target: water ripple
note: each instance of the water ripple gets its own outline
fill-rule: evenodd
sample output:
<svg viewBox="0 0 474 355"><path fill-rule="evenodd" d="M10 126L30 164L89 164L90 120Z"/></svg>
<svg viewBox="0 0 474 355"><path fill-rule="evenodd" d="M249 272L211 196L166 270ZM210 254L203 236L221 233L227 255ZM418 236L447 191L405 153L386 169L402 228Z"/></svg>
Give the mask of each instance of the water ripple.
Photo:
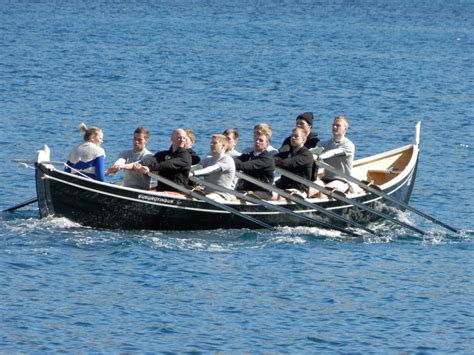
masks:
<svg viewBox="0 0 474 355"><path fill-rule="evenodd" d="M210 135L231 126L240 129L240 148L251 144L253 125L264 120L273 127L272 145L278 146L289 133L298 112L315 111L314 128L322 139L330 138L330 125L334 115L345 113L352 121L349 134L357 147L357 158L411 143L415 122L422 120L421 155L411 205L462 230L454 234L414 214L380 206L395 217L426 232L423 236L385 221L369 224L376 237L360 230L361 238L352 238L341 232L306 227L265 230L231 230L180 232L132 231L91 229L62 218L38 219L37 206L31 205L11 213L0 213L0 353L156 353L210 352L237 353L470 353L474 329L472 321L473 217L472 160L472 87L473 3L464 1L421 0L388 2L321 1L315 2L188 2L167 0L158 2L89 1L79 2L11 2L0 8L0 104L2 168L0 172L0 204L3 210L35 195L34 171L10 162L12 158L34 159L36 150L47 142L55 160L64 159L72 144L81 140L77 127L80 121L104 128L108 164L130 143L130 134L139 124L151 129L149 148L154 151L169 147L169 134L177 124L196 128L196 152L207 153Z"/></svg>

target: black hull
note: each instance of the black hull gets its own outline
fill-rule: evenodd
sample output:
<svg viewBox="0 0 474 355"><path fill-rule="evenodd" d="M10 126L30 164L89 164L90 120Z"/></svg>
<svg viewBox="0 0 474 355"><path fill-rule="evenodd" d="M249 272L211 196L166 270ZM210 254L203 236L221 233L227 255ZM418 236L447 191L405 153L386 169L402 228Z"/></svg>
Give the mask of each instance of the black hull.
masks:
<svg viewBox="0 0 474 355"><path fill-rule="evenodd" d="M53 215L57 217L65 217L84 226L112 229L169 230L194 230L255 228L260 228L250 221L200 201L125 188L111 184L103 183L83 178L54 169L50 166L37 163L36 168L36 178L37 194L41 218ZM229 204L232 208L256 218L272 226L315 226L315 224L300 218L283 213L272 211L262 206L250 204ZM318 205L363 224L378 219L374 215L349 205L334 200L320 201ZM383 191L399 200L408 202L412 191L416 175L417 160L410 170L404 173L404 177ZM339 221L324 217L318 212L296 204L291 203L280 206L307 215L328 223L341 226ZM355 198L359 202L378 208L380 197L368 194Z"/></svg>

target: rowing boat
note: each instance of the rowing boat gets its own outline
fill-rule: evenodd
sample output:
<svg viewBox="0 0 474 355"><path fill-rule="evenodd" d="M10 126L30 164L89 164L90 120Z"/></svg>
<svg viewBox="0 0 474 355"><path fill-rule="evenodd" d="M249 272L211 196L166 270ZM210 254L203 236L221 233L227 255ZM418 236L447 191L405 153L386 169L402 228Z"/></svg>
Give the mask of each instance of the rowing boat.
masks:
<svg viewBox="0 0 474 355"><path fill-rule="evenodd" d="M253 219L260 220L262 224L274 227L281 226L315 226L309 219L299 218L298 214L322 221L326 225L341 225L341 220L321 213L321 208L365 225L378 217L353 205L336 198L322 199L305 199L319 208L313 208L308 204L301 204L292 200L278 201L268 201L272 205L285 208L274 209L265 204L261 204L238 200L226 203L224 209L199 198L182 194L133 189L115 184L93 180L82 176L65 172L50 161L50 149L45 145L38 153L35 164L36 176L36 188L40 217L44 218L49 216L64 217L85 226L112 229L185 230L223 229L236 228L256 228ZM412 144L354 161L353 166L353 177L368 182L382 192L403 203L408 203L414 186L419 156L420 122L416 127ZM359 188L345 196L353 202L380 209L381 196ZM294 212L286 214L285 209Z"/></svg>

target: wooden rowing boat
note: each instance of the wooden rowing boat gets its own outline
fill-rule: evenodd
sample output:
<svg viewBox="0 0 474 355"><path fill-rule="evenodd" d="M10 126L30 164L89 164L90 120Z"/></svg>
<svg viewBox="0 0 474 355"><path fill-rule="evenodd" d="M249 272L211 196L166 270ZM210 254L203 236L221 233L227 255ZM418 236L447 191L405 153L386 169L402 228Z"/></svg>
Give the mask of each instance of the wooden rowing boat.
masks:
<svg viewBox="0 0 474 355"><path fill-rule="evenodd" d="M230 209L223 209L202 200L178 194L169 194L161 192L138 190L104 182L97 181L62 171L51 164L49 150L46 146L38 152L36 163L36 186L40 217L43 218L48 216L65 217L84 226L117 229L186 230L245 228L256 228L255 223L231 211L237 211L241 214L257 219L270 226L315 226L310 221L298 217L298 213L335 225L341 225L341 221L320 213L317 209L293 202L271 201L270 203L295 212L291 214L269 208L264 205L252 203L230 202L226 204ZM396 199L405 203L409 201L415 182L419 155L420 127L419 122L415 129L414 139L412 144L354 161L353 168L353 176L360 180L368 181L385 193ZM378 217L345 202L333 198L329 199L306 199L311 203L330 211L360 223L372 221ZM382 197L359 188L346 196L349 198L375 209Z"/></svg>

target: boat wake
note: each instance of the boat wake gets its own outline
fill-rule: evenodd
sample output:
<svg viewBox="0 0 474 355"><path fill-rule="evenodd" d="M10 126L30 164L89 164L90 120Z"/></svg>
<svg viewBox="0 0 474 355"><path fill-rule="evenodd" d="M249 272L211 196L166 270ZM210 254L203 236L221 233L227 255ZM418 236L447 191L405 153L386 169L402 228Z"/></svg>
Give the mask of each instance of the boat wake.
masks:
<svg viewBox="0 0 474 355"><path fill-rule="evenodd" d="M199 250L215 252L223 252L239 249L259 249L285 246L306 245L310 247L317 247L319 242L376 244L389 243L411 243L425 245L436 245L452 243L462 243L474 240L474 230L463 230L458 234L451 233L438 226L428 222L420 221L411 213L393 209L392 214L405 223L421 228L426 231L426 235L420 235L394 225L387 221L377 221L367 226L377 234L373 235L365 231L350 229L362 237L357 238L339 231L310 227L278 227L276 231L239 229L219 230L190 231L108 230L85 227L66 218L47 217L41 220L29 213L0 216L2 227L0 227L1 234L10 238L22 238L29 243L40 242L47 242L53 245L58 243L79 247L95 246L108 247L130 247L137 246L160 250Z"/></svg>

